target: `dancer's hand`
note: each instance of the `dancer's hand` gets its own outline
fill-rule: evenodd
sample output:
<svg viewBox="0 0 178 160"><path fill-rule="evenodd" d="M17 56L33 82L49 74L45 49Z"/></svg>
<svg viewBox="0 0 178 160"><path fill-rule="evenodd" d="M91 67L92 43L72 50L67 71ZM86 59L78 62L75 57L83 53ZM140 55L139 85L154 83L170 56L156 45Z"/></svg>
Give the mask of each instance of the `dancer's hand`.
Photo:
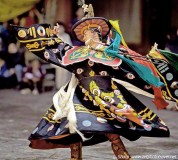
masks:
<svg viewBox="0 0 178 160"><path fill-rule="evenodd" d="M53 29L52 31L54 35L55 33L57 35L60 31L60 26L57 22L56 24Z"/></svg>

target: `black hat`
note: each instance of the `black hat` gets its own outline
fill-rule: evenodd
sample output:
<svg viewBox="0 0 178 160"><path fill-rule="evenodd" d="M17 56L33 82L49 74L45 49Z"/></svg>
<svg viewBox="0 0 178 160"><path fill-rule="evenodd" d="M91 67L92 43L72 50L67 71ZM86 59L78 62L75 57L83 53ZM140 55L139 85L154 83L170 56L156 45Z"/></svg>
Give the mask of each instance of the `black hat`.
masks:
<svg viewBox="0 0 178 160"><path fill-rule="evenodd" d="M73 25L72 29L72 33L76 39L77 39L82 42L84 42L83 37L84 39L84 35L83 34L86 29L96 28L101 32L101 36L104 37L109 33L111 26L108 20L102 17L94 17L93 8L91 4L89 6L85 4L83 4L82 8L84 8L84 12L87 13L83 18Z"/></svg>

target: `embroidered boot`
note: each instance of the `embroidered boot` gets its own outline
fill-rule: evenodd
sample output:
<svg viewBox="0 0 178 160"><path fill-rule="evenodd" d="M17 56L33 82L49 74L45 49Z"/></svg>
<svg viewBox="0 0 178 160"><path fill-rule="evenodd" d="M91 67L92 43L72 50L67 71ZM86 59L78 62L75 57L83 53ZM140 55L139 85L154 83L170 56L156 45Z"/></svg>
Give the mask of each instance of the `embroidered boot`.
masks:
<svg viewBox="0 0 178 160"><path fill-rule="evenodd" d="M117 134L106 134L106 135L111 143L111 146L113 151L115 155L118 160L132 160L131 157L127 151L122 141L121 140L119 135Z"/></svg>
<svg viewBox="0 0 178 160"><path fill-rule="evenodd" d="M79 143L70 144L71 154L71 159L69 160L82 160L82 143L81 142L77 142Z"/></svg>

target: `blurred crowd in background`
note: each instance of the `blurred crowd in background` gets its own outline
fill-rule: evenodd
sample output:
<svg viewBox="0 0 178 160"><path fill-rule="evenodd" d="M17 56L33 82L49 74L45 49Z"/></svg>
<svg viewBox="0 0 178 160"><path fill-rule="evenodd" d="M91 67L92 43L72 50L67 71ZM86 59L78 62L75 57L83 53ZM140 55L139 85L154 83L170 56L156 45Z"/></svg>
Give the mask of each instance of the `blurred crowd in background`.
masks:
<svg viewBox="0 0 178 160"><path fill-rule="evenodd" d="M43 23L43 17L41 13L35 8L31 9L31 10L24 14L6 22L0 23L0 89L12 88L19 90L21 94L28 94L32 93L32 94L36 95L49 90L54 89L58 89L68 81L71 75L68 71L65 70L54 65L48 64L32 54L30 54L28 50L23 46L19 43L12 30L10 24L26 27L28 27L36 23ZM74 40L71 36L69 32L70 27L83 17L84 13L82 8L78 8L76 12L76 17L72 20L70 24L65 24L64 22L60 21L55 22L54 25L59 24L60 28L58 35L63 41L71 45L83 45L82 43Z"/></svg>
<svg viewBox="0 0 178 160"><path fill-rule="evenodd" d="M63 69L47 63L39 59L32 54L29 53L25 47L20 45L13 32L10 26L10 24L26 27L28 27L33 24L38 23L45 23L43 9L39 10L39 7L34 6L33 8L22 14L16 17L5 22L0 22L0 89L12 88L18 90L22 94L27 94L31 93L35 95L39 94L52 89L58 89L68 81L71 75L69 72ZM82 43L77 41L72 38L70 31L73 24L74 24L84 16L83 8L77 8L75 11L75 17L67 24L59 19L59 20L54 23L53 26L57 23L60 25L60 31L58 36L65 42L71 45L83 45ZM172 27L167 33L167 37L165 45L165 49L178 54L178 31L176 27Z"/></svg>

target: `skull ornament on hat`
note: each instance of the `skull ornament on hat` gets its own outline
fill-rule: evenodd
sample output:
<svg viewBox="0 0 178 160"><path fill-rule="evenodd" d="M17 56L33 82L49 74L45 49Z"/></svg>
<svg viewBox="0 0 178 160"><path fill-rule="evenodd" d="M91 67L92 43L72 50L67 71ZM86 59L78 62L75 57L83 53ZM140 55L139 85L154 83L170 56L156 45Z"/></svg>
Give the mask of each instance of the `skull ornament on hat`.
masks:
<svg viewBox="0 0 178 160"><path fill-rule="evenodd" d="M102 17L94 17L94 15L93 8L91 4L87 5L85 4L84 0L82 2L82 8L83 8L85 13L85 17L84 17L76 23L73 25L72 29L72 33L76 39L82 42L84 42L83 37L84 39L84 32L86 29L90 29L94 28L98 29L101 33L102 38L106 36L109 33L111 26L108 20Z"/></svg>

